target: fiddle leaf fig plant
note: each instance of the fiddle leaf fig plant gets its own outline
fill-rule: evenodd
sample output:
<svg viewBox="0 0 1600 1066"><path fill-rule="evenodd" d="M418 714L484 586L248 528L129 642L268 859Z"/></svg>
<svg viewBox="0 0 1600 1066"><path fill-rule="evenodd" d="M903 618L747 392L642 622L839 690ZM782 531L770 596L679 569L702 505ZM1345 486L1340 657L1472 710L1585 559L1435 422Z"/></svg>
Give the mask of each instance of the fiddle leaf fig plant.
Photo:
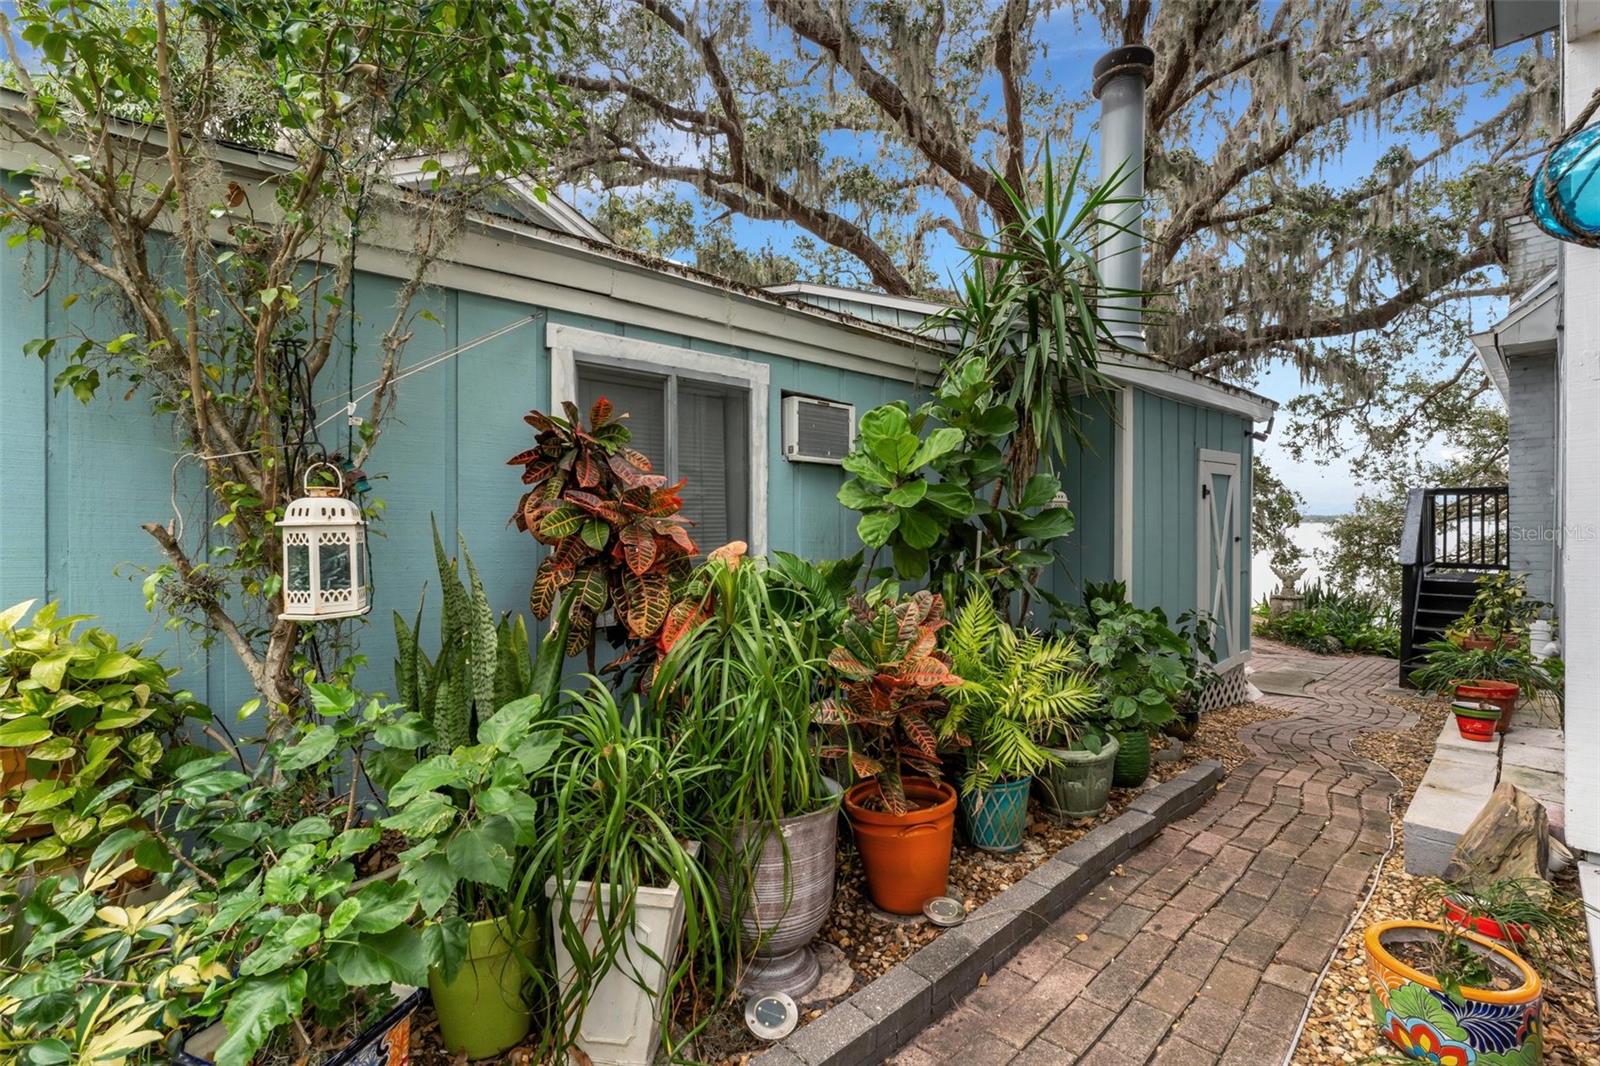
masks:
<svg viewBox="0 0 1600 1066"><path fill-rule="evenodd" d="M875 555L888 546L897 577L913 580L929 575L935 586L975 579L1000 594L1021 593L1025 600L1044 595L1036 586L1037 575L1055 559L1051 544L1074 529L1072 511L1059 500L1060 482L1051 473L1039 472L1013 479L1005 448L1018 423L1015 411L1000 400L993 376L983 359L971 359L943 376L933 399L913 411L899 402L873 409L862 416L857 445L842 464L852 474L837 495L845 507L862 512L857 535Z"/></svg>
<svg viewBox="0 0 1600 1066"><path fill-rule="evenodd" d="M907 768L936 779L941 775L936 727L948 706L947 690L963 683L951 670L948 656L937 650L938 632L946 624L941 596L924 590L899 600L885 599L872 606L862 597L852 598L849 617L841 627L839 644L828 654L827 663L836 679L838 692L813 704L812 721L823 727L822 757L848 758L856 776L876 779L886 810L899 814L909 810L902 779Z"/></svg>

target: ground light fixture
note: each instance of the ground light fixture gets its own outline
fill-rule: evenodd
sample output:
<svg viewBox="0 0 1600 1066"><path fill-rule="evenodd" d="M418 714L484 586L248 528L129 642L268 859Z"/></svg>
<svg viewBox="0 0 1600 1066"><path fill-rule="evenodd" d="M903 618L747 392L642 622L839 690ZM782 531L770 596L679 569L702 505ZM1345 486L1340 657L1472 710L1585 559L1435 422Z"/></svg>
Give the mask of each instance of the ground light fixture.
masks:
<svg viewBox="0 0 1600 1066"><path fill-rule="evenodd" d="M754 994L746 1001L744 1016L747 1029L758 1038L767 1041L779 1040L790 1034L798 1024L799 1012L794 1000L787 994L782 992Z"/></svg>
<svg viewBox="0 0 1600 1066"><path fill-rule="evenodd" d="M304 494L287 505L283 519L276 524L281 531L283 558L283 608L280 619L311 622L365 615L370 609L365 522L357 505L343 495L343 474L329 462L317 462L308 467L302 480ZM332 471L336 485L311 485L311 476L319 467Z"/></svg>
<svg viewBox="0 0 1600 1066"><path fill-rule="evenodd" d="M923 907L923 913L933 924L944 927L949 927L962 924L966 916L965 908L959 900L948 896L939 896L927 900Z"/></svg>

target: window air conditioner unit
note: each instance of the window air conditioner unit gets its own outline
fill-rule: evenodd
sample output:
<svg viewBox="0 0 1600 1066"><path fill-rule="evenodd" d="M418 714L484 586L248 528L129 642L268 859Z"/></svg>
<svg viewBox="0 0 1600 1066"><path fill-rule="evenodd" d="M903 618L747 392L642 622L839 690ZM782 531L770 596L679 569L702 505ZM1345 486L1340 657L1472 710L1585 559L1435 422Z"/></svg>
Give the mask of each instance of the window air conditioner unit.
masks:
<svg viewBox="0 0 1600 1066"><path fill-rule="evenodd" d="M855 409L853 405L806 397L790 395L783 398L783 447L785 457L790 461L839 465L849 453L853 444L855 431Z"/></svg>

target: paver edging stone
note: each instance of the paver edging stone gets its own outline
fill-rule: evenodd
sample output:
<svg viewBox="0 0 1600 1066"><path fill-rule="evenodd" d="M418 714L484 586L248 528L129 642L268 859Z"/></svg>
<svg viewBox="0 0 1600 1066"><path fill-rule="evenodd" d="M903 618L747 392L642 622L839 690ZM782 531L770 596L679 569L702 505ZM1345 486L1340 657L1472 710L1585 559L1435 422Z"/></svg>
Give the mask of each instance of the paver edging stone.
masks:
<svg viewBox="0 0 1600 1066"><path fill-rule="evenodd" d="M1220 763L1209 759L1142 793L1116 818L1085 835L971 913L962 925L946 931L925 947L818 1018L752 1059L751 1066L861 1066L880 1062L948 1011L955 999L971 991L982 974L996 972L1021 947L1084 896L1116 866L1165 827L1202 807L1224 777Z"/></svg>

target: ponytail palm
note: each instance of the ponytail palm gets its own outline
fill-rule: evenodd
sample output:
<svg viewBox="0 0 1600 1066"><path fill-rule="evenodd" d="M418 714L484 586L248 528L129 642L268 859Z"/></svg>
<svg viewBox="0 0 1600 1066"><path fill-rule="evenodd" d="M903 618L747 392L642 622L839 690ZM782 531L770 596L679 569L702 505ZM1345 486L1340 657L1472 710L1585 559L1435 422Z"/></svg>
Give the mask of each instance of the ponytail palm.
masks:
<svg viewBox="0 0 1600 1066"><path fill-rule="evenodd" d="M1074 722L1096 703L1096 692L1083 671L1075 643L1068 638L1015 629L1001 618L990 594L977 589L967 599L945 635L945 649L964 684L950 692L950 709L940 725L941 739L968 745L968 771L963 783L967 792L1039 773L1054 758L1045 744L1052 736L1070 732Z"/></svg>

